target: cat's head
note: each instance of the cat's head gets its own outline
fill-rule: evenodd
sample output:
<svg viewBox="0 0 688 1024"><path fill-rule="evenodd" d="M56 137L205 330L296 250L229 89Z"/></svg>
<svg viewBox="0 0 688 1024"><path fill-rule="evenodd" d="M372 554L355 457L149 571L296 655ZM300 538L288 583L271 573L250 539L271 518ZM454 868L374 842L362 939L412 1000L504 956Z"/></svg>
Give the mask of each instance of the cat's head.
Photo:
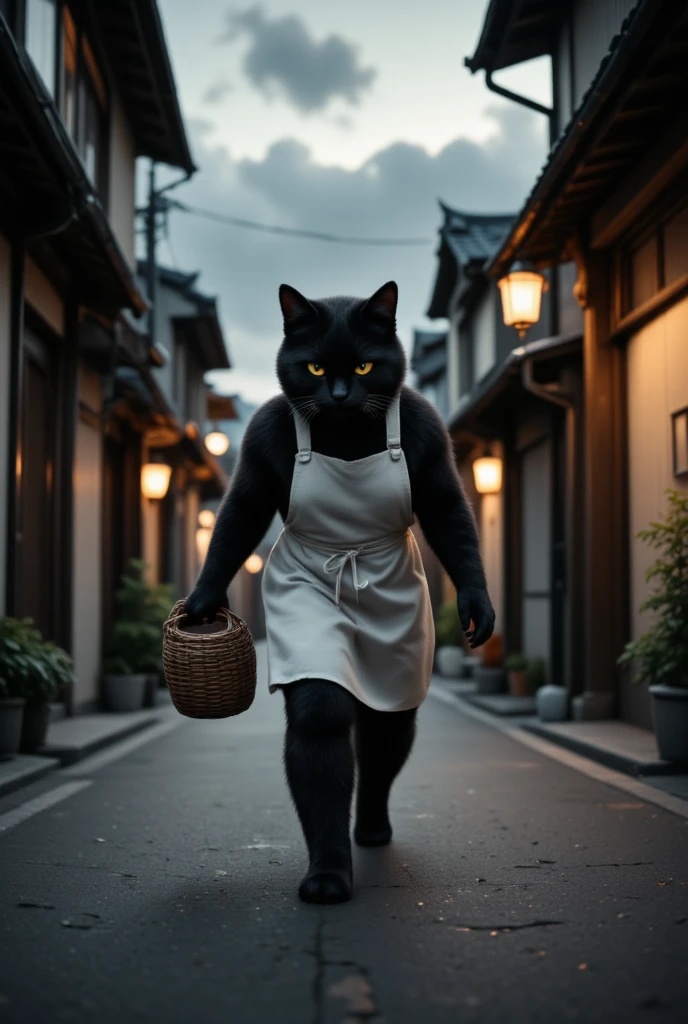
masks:
<svg viewBox="0 0 688 1024"><path fill-rule="evenodd" d="M280 287L279 298L284 320L285 336L277 357L277 371L282 389L294 407L308 418L318 413L328 416L348 416L366 413L374 417L382 415L403 382L406 369L405 354L396 333L397 284L391 280L368 299L343 297L309 300L287 284Z"/></svg>

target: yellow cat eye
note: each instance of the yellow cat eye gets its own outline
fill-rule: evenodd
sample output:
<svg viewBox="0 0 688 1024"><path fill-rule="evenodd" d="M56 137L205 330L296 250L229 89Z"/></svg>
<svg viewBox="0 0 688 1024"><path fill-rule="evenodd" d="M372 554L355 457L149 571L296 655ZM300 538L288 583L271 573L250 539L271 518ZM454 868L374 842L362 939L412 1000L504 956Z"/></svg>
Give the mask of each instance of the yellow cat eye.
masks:
<svg viewBox="0 0 688 1024"><path fill-rule="evenodd" d="M373 366L373 362L362 362L356 366L355 371L356 374L361 376L366 375L370 372Z"/></svg>
<svg viewBox="0 0 688 1024"><path fill-rule="evenodd" d="M310 373L316 376L323 376L325 372L324 367L319 364L310 362L308 366Z"/></svg>

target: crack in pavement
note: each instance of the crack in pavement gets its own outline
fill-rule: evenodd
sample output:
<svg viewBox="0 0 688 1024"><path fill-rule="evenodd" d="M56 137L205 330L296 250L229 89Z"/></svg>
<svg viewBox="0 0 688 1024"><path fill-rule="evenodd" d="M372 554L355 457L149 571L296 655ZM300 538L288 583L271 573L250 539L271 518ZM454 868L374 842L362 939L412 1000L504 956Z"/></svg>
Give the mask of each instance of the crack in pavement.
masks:
<svg viewBox="0 0 688 1024"><path fill-rule="evenodd" d="M546 928L552 926L566 925L569 922L558 920L536 920L531 922L508 924L484 925L467 924L449 925L450 929L463 932L474 932L507 933L515 931L538 928ZM435 923L445 924L446 923L443 919L436 919Z"/></svg>

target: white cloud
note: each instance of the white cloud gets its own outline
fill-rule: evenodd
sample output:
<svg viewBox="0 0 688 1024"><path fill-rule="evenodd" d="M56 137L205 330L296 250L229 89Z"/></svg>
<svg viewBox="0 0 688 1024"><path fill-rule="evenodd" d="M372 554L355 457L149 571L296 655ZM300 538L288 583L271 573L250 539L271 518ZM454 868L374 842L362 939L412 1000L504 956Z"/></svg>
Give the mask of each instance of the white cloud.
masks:
<svg viewBox="0 0 688 1024"><path fill-rule="evenodd" d="M201 170L191 182L173 194L183 202L230 215L286 226L358 236L429 237L434 242L419 248L379 248L337 245L241 230L173 211L170 227L174 249L186 270L201 269L200 287L218 297L235 369L227 374L223 386L261 400L274 390L274 359L282 336L277 291L281 282L291 283L309 297L337 294L368 295L392 277L400 286L399 331L404 343L409 344L413 325L422 325L434 277L437 229L441 220L437 199L471 212L517 212L545 154L544 119L514 106L491 111L493 133L483 145L459 137L434 156L418 145L402 142L386 146L355 170L317 163L307 147L292 138L273 143L263 159L235 160L225 147L209 145L209 123L192 123L194 155Z"/></svg>

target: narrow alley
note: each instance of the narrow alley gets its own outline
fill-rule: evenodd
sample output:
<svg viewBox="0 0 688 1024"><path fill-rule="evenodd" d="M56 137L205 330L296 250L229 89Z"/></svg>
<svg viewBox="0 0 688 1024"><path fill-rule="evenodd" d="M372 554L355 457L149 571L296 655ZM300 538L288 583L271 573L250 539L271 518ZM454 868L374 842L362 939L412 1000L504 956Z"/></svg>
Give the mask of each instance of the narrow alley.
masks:
<svg viewBox="0 0 688 1024"><path fill-rule="evenodd" d="M170 706L152 729L0 800L1 931L0 1019L7 1022L130 1021L343 1024L361 1020L399 1024L469 1021L682 1021L686 998L685 957L688 920L688 819L555 762L464 712L437 680L420 716L418 745L393 794L394 841L388 849L357 851L355 900L346 906L318 908L299 903L295 893L306 859L281 767L282 701L266 694L263 650L256 704L244 716L215 723L184 720Z"/></svg>

